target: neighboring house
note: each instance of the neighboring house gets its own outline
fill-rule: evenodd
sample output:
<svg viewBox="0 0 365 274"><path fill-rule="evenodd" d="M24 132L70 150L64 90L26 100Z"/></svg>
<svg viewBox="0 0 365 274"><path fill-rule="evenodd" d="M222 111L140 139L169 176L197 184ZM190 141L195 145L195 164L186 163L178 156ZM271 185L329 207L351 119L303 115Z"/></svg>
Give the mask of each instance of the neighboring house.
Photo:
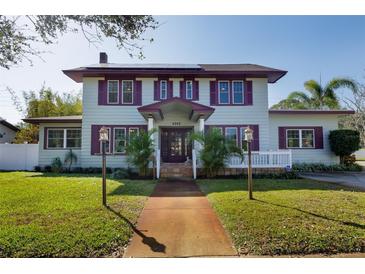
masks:
<svg viewBox="0 0 365 274"><path fill-rule="evenodd" d="M63 157L67 149L72 148L79 155L77 165L84 167L101 167L99 131L102 126L107 126L111 138L107 146L107 162L109 167L126 167L125 147L130 135L142 130L157 128L154 138L161 162L182 162L194 158L195 150L199 146L188 143L188 136L193 131L206 131L214 127L219 128L224 135L235 140L240 147L244 138L243 130L249 125L254 131L253 150L260 152L254 162L256 166L269 167L264 161L276 162L280 167L280 155L287 157L283 167L287 166L288 162L312 162L335 163L339 160L329 149L328 137L329 131L337 128L339 116L353 113L346 110L268 110L268 87L285 75L287 71L251 64L201 64L197 65L175 64L120 64L108 63L106 54L101 52L99 64L62 71L75 82L83 83L83 116L24 119L24 121L40 125L40 145L39 162L41 166L49 165L54 157Z"/></svg>
<svg viewBox="0 0 365 274"><path fill-rule="evenodd" d="M12 143L19 128L6 121L6 120L0 117L0 143Z"/></svg>

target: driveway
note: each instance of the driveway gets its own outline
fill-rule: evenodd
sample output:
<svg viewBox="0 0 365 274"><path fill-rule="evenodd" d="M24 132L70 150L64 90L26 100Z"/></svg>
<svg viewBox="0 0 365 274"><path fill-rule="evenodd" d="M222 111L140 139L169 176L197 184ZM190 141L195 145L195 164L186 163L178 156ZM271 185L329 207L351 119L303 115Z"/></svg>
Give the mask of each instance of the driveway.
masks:
<svg viewBox="0 0 365 274"><path fill-rule="evenodd" d="M124 257L185 257L228 256L237 256L231 240L210 205L207 199L194 182L186 181L159 182L138 219L137 227L131 241L124 254Z"/></svg>
<svg viewBox="0 0 365 274"><path fill-rule="evenodd" d="M319 181L336 183L342 185L350 187L354 187L358 189L365 190L365 172L337 172L333 173L304 173L300 174L300 177Z"/></svg>

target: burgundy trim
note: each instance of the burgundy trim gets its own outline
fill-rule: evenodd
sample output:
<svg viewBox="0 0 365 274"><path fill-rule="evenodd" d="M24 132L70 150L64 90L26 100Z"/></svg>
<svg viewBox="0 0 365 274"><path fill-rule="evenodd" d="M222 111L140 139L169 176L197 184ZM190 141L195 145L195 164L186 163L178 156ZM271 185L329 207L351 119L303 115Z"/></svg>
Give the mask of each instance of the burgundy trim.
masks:
<svg viewBox="0 0 365 274"><path fill-rule="evenodd" d="M283 127L278 127L279 147L279 149L305 149L303 150L312 149L323 149L323 127L317 126L287 126ZM288 129L313 129L314 131L314 137L315 147L313 148L288 148L287 146L286 131Z"/></svg>
<svg viewBox="0 0 365 274"><path fill-rule="evenodd" d="M156 101L160 100L160 81L158 80L156 81L154 81L154 100Z"/></svg>
<svg viewBox="0 0 365 274"><path fill-rule="evenodd" d="M110 129L110 133L109 140L110 146L110 153L108 154L114 154L113 147L114 149L114 128L119 127L127 128L126 129L126 133L128 137L130 127L131 128L138 128L147 131L147 125L92 125L91 128L91 155L99 154L100 152L99 131L101 127L111 128ZM114 155L123 155L123 153L117 153Z"/></svg>
<svg viewBox="0 0 365 274"><path fill-rule="evenodd" d="M98 105L107 105L107 81L105 80L99 80L98 83Z"/></svg>
<svg viewBox="0 0 365 274"><path fill-rule="evenodd" d="M356 112L352 110L278 110L270 109L269 112L271 114L334 114L338 115L339 114L353 114Z"/></svg>
<svg viewBox="0 0 365 274"><path fill-rule="evenodd" d="M233 127L237 128L237 131L238 145L241 146L241 139L242 141L241 134L241 128L244 128L249 126L254 132L253 133L253 140L251 144L251 147L253 151L259 151L260 149L259 127L259 125L255 124L237 124L229 125L223 124L225 125L209 125L205 126L205 131L209 130L209 128L216 127L222 128L224 134L225 134L226 128L230 128Z"/></svg>
<svg viewBox="0 0 365 274"><path fill-rule="evenodd" d="M138 105L138 106L142 105L142 81L139 80L137 81L138 80L134 81L134 85L133 100L133 105Z"/></svg>
<svg viewBox="0 0 365 274"><path fill-rule="evenodd" d="M184 80L182 81L180 81L180 98L185 99L186 99L186 81Z"/></svg>
<svg viewBox="0 0 365 274"><path fill-rule="evenodd" d="M192 79L185 79L182 81L180 81L180 98L186 99L186 82L188 81L192 81L192 99L188 99L186 100L198 101L199 99L199 81L196 81Z"/></svg>
<svg viewBox="0 0 365 274"><path fill-rule="evenodd" d="M48 123L82 123L82 118L78 119L52 119L52 117L49 117L49 119L35 119L37 118L21 119L25 122L33 124Z"/></svg>
<svg viewBox="0 0 365 274"><path fill-rule="evenodd" d="M158 102L143 106L138 108L138 111L141 112L156 111L160 110L161 106L166 104L173 103L179 103L184 104L189 106L195 111L214 111L214 108L184 99L178 97L174 97L169 99Z"/></svg>
<svg viewBox="0 0 365 274"><path fill-rule="evenodd" d="M199 100L199 81L195 81L194 79L193 84L193 94L192 98L193 96L192 100L197 101Z"/></svg>
<svg viewBox="0 0 365 274"><path fill-rule="evenodd" d="M173 81L167 81L167 99L173 98Z"/></svg>
<svg viewBox="0 0 365 274"><path fill-rule="evenodd" d="M216 81L210 81L210 105L215 105L217 104L216 97Z"/></svg>
<svg viewBox="0 0 365 274"><path fill-rule="evenodd" d="M244 83L245 87L244 94L244 105L253 105L253 92L252 81L245 81Z"/></svg>

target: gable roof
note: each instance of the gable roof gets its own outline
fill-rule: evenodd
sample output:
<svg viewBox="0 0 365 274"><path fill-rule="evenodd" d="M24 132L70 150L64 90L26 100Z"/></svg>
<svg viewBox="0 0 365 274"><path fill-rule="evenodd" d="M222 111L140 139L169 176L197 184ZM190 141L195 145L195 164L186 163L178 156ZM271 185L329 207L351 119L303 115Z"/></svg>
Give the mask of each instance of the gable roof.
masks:
<svg viewBox="0 0 365 274"><path fill-rule="evenodd" d="M14 131L19 131L20 129L12 124L8 122L4 119L0 117L0 124L1 124Z"/></svg>
<svg viewBox="0 0 365 274"><path fill-rule="evenodd" d="M67 70L63 70L63 73L72 79L77 82L82 82L82 78L87 76L102 77L106 74L135 74L139 76L154 77L161 75L170 75L180 77L187 75L189 76L202 77L215 77L218 75L228 75L244 77L263 77L268 78L269 83L274 83L286 74L287 71L259 65L255 64L156 64L125 64L105 63L101 63Z"/></svg>

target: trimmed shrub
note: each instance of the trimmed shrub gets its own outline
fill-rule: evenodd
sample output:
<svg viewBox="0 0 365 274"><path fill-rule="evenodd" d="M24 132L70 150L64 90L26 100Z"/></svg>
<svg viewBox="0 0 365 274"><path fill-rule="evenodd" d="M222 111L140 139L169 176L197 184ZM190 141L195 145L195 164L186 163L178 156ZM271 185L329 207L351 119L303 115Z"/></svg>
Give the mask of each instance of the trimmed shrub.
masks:
<svg viewBox="0 0 365 274"><path fill-rule="evenodd" d="M35 166L34 169L34 171L39 172L41 172L41 167L39 166Z"/></svg>
<svg viewBox="0 0 365 274"><path fill-rule="evenodd" d="M119 169L114 169L114 171L112 173L111 177L114 179L125 179L130 178L130 175L127 169L123 168L117 168Z"/></svg>
<svg viewBox="0 0 365 274"><path fill-rule="evenodd" d="M44 171L47 172L51 172L52 171L52 167L49 165L47 165L44 167Z"/></svg>
<svg viewBox="0 0 365 274"><path fill-rule="evenodd" d="M292 171L296 173L301 172L326 172L347 171L361 171L362 169L361 165L355 164L346 165L344 164L336 164L328 165L321 163L300 163L298 164L293 164L292 169Z"/></svg>
<svg viewBox="0 0 365 274"><path fill-rule="evenodd" d="M57 158L54 158L52 162L51 167L52 172L57 173L63 172L62 171L62 162L60 158L59 157L55 157Z"/></svg>
<svg viewBox="0 0 365 274"><path fill-rule="evenodd" d="M338 130L334 130L330 131L329 136L329 141L331 149L335 154L335 155L340 156L340 163L342 164L346 163L344 161L345 156L348 156L360 149L360 136L359 132L355 130L345 129L342 129Z"/></svg>

